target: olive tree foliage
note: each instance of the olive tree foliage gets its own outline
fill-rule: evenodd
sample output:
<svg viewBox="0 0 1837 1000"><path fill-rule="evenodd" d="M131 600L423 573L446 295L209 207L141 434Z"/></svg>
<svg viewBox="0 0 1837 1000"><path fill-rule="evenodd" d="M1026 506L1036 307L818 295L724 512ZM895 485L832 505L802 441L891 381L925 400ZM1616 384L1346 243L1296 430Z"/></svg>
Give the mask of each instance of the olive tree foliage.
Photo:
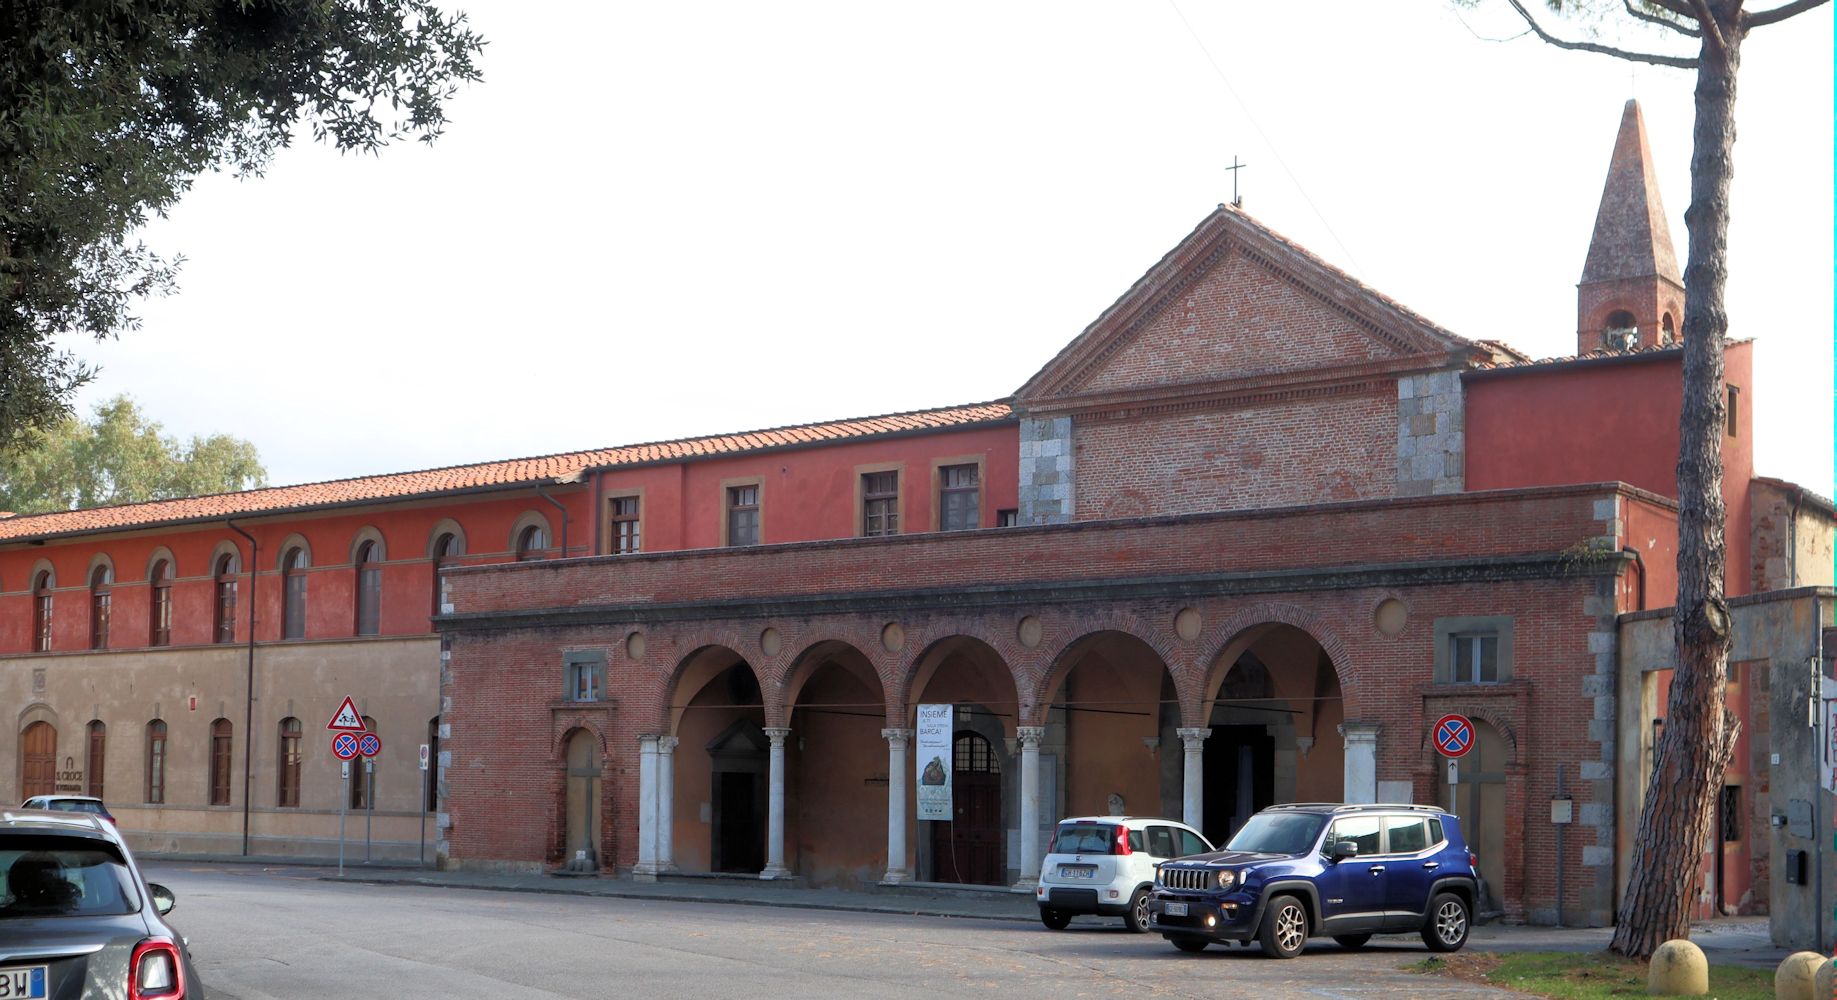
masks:
<svg viewBox="0 0 1837 1000"><path fill-rule="evenodd" d="M1674 633L1677 659L1663 728L1642 806L1612 946L1616 952L1645 959L1665 940L1688 937L1692 904L1700 878L1701 850L1709 835L1716 797L1740 729L1725 705L1726 664L1731 641L1724 585L1726 557L1721 444L1725 420L1724 347L1729 321L1725 308L1730 187L1734 169L1735 103L1742 44L1750 31L1778 23L1823 4L1827 0L1793 0L1758 10L1746 10L1746 0L1549 0L1542 18L1521 0L1505 0L1537 38L1555 46L1690 71L1695 74L1690 200L1685 215L1688 238L1683 325L1683 393L1678 464L1679 535ZM1596 41L1604 26L1632 28L1652 44L1649 51ZM1550 14L1589 37L1564 37L1545 23ZM1496 0L1456 0L1470 6Z"/></svg>
<svg viewBox="0 0 1837 1000"><path fill-rule="evenodd" d="M446 123L444 106L459 84L481 78L475 60L484 45L461 14L445 14L424 0L14 0L0 4L0 450L21 447L20 430L52 424L67 414L73 393L96 373L52 339L67 334L107 337L136 327L135 301L172 290L180 257L156 254L133 235L150 217L163 215L205 170L257 176L303 124L315 138L347 151L372 152L399 138L436 139Z"/></svg>
<svg viewBox="0 0 1837 1000"><path fill-rule="evenodd" d="M130 397L123 395L98 405L88 422L70 415L47 426L21 431L19 445L0 457L0 510L29 514L237 491L266 485L266 473L253 444L229 435L194 436L186 443L163 433L161 425L144 416Z"/></svg>

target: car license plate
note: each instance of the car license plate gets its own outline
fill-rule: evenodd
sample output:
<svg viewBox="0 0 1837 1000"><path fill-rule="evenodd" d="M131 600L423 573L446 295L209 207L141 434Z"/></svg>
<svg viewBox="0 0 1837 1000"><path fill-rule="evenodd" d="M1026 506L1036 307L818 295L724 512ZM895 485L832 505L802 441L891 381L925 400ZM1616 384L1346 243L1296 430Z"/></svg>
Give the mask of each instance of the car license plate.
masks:
<svg viewBox="0 0 1837 1000"><path fill-rule="evenodd" d="M1163 914L1169 916L1178 916L1183 917L1188 915L1189 910L1187 902L1176 902L1170 901L1163 904Z"/></svg>
<svg viewBox="0 0 1837 1000"><path fill-rule="evenodd" d="M1058 872L1062 878L1073 879L1084 879L1093 878L1096 873L1096 865L1061 865Z"/></svg>
<svg viewBox="0 0 1837 1000"><path fill-rule="evenodd" d="M42 1000L48 996L47 983L48 967L44 965L0 968L0 1000Z"/></svg>

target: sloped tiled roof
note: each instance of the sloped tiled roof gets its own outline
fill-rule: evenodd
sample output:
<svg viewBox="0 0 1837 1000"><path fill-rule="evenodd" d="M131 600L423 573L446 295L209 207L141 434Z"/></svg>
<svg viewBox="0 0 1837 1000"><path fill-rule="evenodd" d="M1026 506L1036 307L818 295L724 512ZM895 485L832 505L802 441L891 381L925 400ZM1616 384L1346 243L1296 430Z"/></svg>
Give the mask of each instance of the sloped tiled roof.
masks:
<svg viewBox="0 0 1837 1000"><path fill-rule="evenodd" d="M88 532L116 530L453 493L575 480L588 470L649 463L700 459L772 449L869 438L883 435L958 428L1008 419L1012 408L1004 401L992 402L574 452L229 493L0 519L0 542Z"/></svg>
<svg viewBox="0 0 1837 1000"><path fill-rule="evenodd" d="M1638 357L1655 357L1667 355L1682 355L1682 344L1661 345L1638 346L1623 350L1595 350L1583 354L1534 359L1521 355L1520 359L1491 363L1479 363L1474 366L1473 372L1483 372L1528 369L1541 369L1576 363L1605 361ZM1738 342L1730 339L1729 343Z"/></svg>

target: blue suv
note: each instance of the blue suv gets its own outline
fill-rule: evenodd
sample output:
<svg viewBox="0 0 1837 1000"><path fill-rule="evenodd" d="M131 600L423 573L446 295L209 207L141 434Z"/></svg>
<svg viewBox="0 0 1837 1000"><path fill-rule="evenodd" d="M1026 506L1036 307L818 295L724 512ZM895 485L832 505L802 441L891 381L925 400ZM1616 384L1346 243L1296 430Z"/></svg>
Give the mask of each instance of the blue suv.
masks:
<svg viewBox="0 0 1837 1000"><path fill-rule="evenodd" d="M1158 865L1151 908L1153 928L1183 951L1198 952L1212 942L1258 940L1266 956L1295 958L1312 935L1329 935L1345 948L1360 948L1376 933L1418 933L1431 951L1452 952L1465 945L1478 892L1477 858L1467 849L1457 817L1436 807L1409 805L1285 804L1255 814L1221 850Z"/></svg>

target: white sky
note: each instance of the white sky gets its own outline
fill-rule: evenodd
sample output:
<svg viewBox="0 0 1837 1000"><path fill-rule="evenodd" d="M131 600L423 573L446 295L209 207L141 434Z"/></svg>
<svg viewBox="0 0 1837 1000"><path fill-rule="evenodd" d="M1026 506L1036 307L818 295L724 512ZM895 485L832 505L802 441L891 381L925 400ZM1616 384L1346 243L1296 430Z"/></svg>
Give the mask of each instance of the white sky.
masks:
<svg viewBox="0 0 1837 1000"><path fill-rule="evenodd" d="M174 434L231 432L256 443L275 483L290 483L992 399L1010 394L1232 191L1227 165L1239 156L1248 212L1458 335L1502 339L1538 357L1574 352L1575 291L1623 101L1637 95L1644 109L1681 262L1688 188L1691 75L1496 38L1520 31L1503 0L1460 14L1444 0L862 3L544 3L462 0L488 45L485 82L461 92L444 139L353 158L302 141L255 182L208 176L145 238L159 250L186 254L179 295L145 305L143 330L74 347L105 370L81 406L126 390ZM1728 307L1734 335L1756 339L1757 470L1832 491L1832 14L1829 6L1749 36L1741 78Z"/></svg>

